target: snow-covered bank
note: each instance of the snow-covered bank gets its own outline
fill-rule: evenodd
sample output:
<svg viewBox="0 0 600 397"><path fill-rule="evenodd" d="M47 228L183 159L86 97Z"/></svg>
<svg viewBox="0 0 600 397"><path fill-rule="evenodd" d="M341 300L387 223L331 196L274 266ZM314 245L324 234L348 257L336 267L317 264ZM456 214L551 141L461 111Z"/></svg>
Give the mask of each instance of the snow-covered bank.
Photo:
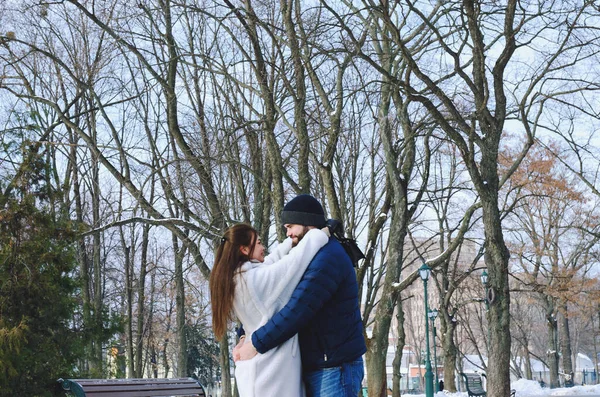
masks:
<svg viewBox="0 0 600 397"><path fill-rule="evenodd" d="M600 396L600 385L575 386L570 388L558 388L556 389L542 388L537 381L533 381L521 379L511 384L511 388L516 391L516 397L543 396L584 396L588 397L596 396ZM466 392L453 393L443 392L437 392L434 397L468 397ZM423 397L426 395L423 394L411 396L412 397Z"/></svg>

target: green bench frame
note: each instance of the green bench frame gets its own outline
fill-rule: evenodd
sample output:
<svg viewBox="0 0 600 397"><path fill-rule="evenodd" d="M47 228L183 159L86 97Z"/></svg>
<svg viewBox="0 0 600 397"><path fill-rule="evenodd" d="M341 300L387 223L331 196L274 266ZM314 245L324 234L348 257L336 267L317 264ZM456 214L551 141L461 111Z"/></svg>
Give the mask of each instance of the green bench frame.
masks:
<svg viewBox="0 0 600 397"><path fill-rule="evenodd" d="M486 397L487 393L483 388L483 382L482 378L487 376L484 374L479 375L475 373L461 373L462 377L464 378L467 391L469 397L483 396ZM515 397L516 392L513 388L511 391L511 397Z"/></svg>
<svg viewBox="0 0 600 397"><path fill-rule="evenodd" d="M77 397L143 397L166 396L186 396L205 397L207 396L203 386L197 380L190 378L184 378L162 379L59 379L62 389L69 395Z"/></svg>
<svg viewBox="0 0 600 397"><path fill-rule="evenodd" d="M467 392L469 397L486 396L486 392L483 387L483 382L482 378L479 374L471 373L461 373L461 375L464 379L466 388L467 388Z"/></svg>

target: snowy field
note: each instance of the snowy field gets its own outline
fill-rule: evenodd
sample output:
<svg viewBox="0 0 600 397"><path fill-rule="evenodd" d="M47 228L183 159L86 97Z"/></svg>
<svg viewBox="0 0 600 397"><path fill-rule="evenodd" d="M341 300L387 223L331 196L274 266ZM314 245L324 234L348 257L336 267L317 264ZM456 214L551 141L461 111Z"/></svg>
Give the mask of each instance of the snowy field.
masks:
<svg viewBox="0 0 600 397"><path fill-rule="evenodd" d="M543 388L535 381L521 379L511 384L512 389L516 390L516 397L539 396L600 396L600 385L575 386L571 388L561 388L555 389ZM434 397L468 397L466 392L453 393L437 392ZM424 397L424 393L420 395L414 395L414 397Z"/></svg>
<svg viewBox="0 0 600 397"><path fill-rule="evenodd" d="M550 389L541 387L538 382L522 379L521 379L511 384L511 388L516 389L516 397L537 396L594 396L600 396L600 385L575 386L570 388L566 388Z"/></svg>

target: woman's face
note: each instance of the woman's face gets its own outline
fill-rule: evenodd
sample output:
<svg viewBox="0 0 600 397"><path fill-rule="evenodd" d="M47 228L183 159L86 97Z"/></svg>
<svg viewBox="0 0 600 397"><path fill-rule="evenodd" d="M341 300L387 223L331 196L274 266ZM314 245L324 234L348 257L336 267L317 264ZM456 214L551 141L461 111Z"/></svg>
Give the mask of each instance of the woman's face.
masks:
<svg viewBox="0 0 600 397"><path fill-rule="evenodd" d="M250 257L249 256L249 260L255 260L260 262L264 262L265 256L265 248L262 243L261 239L257 235L257 237L253 251ZM245 246L241 247L240 247L242 252L246 255L249 255L250 251L250 247Z"/></svg>
<svg viewBox="0 0 600 397"><path fill-rule="evenodd" d="M257 238L251 259L252 259L256 260L260 262L264 262L265 256L265 249L259 236Z"/></svg>

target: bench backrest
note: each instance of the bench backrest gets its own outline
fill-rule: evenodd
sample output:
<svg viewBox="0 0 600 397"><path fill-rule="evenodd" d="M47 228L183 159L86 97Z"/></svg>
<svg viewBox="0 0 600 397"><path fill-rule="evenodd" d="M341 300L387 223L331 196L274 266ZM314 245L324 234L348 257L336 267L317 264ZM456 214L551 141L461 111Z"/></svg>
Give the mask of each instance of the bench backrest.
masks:
<svg viewBox="0 0 600 397"><path fill-rule="evenodd" d="M468 391L477 393L484 392L482 378L480 375L476 374L469 374L461 373L461 374L465 380L465 383Z"/></svg>
<svg viewBox="0 0 600 397"><path fill-rule="evenodd" d="M165 396L185 396L206 397L206 393L202 385L192 378L175 378L173 379L76 379L58 380L64 390L71 393L76 397L142 397Z"/></svg>

